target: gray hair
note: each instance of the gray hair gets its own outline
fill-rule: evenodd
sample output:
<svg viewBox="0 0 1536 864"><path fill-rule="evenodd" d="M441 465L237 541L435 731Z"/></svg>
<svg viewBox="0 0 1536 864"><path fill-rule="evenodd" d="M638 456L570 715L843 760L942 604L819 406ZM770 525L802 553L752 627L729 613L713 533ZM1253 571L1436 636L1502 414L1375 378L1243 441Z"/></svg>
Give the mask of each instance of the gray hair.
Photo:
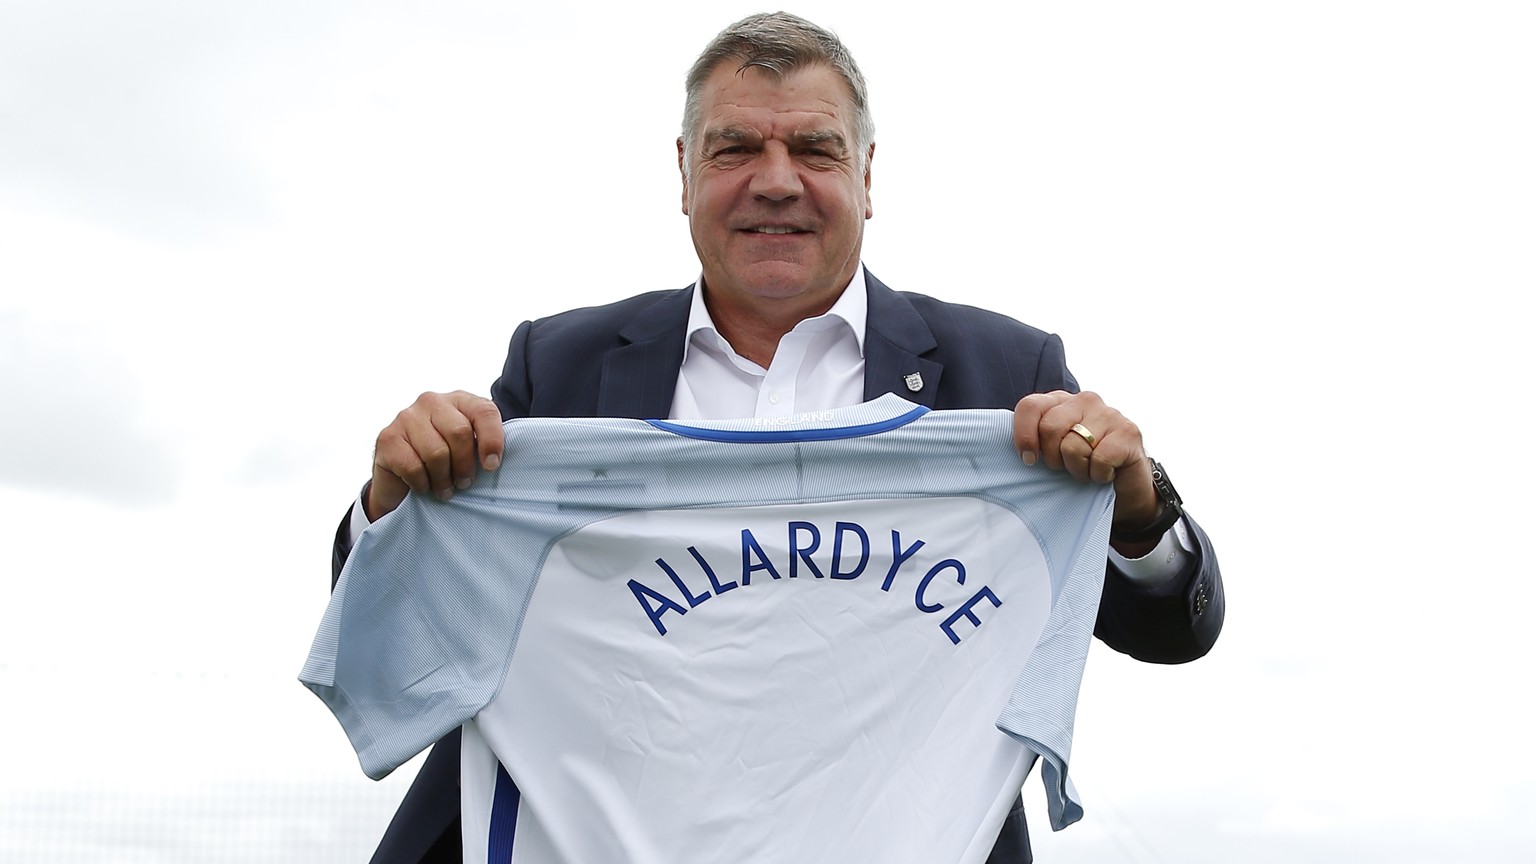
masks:
<svg viewBox="0 0 1536 864"><path fill-rule="evenodd" d="M754 66L780 78L805 67L822 64L836 72L848 86L854 109L853 128L859 168L862 174L875 131L869 107L866 81L851 54L836 35L792 14L777 12L752 15L727 27L708 44L692 66L686 79L686 98L682 132L685 169L690 163L702 119L702 89L704 81L723 63L732 60L740 61L739 72Z"/></svg>

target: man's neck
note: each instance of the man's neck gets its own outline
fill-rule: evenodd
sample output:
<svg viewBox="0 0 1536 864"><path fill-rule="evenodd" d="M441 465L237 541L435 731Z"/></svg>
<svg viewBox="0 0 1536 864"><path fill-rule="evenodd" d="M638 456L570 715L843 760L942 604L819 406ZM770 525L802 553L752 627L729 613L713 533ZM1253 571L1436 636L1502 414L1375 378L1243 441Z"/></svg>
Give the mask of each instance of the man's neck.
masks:
<svg viewBox="0 0 1536 864"><path fill-rule="evenodd" d="M717 330L738 354L766 369L770 366L781 338L802 321L825 313L835 302L835 298L817 306L796 308L786 312L783 306L760 312L749 311L736 308L724 308L722 304L712 303L706 290L705 301Z"/></svg>
<svg viewBox="0 0 1536 864"><path fill-rule="evenodd" d="M837 303L847 285L829 296L821 294L809 302L803 297L777 299L732 297L724 291L716 292L709 290L707 282L701 278L700 283L705 304L715 328L737 354L765 368L770 367L781 338L804 320L826 314Z"/></svg>

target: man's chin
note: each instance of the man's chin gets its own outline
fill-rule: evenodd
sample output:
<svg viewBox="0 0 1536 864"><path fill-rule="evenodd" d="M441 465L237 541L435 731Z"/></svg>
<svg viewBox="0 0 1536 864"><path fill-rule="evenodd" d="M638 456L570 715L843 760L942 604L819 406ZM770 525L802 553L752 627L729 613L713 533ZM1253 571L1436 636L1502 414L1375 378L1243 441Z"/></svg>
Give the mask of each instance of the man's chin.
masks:
<svg viewBox="0 0 1536 864"><path fill-rule="evenodd" d="M785 299L810 296L836 296L847 283L848 279L813 269L797 263L782 261L757 262L734 275L734 284L740 286L743 293L766 299Z"/></svg>

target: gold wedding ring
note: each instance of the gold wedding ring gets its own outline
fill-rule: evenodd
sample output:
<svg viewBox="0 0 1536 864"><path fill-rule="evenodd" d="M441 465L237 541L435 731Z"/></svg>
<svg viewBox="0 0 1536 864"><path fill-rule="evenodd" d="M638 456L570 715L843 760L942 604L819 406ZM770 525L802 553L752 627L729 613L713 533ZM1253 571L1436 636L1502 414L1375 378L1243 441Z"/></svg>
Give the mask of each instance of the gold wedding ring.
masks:
<svg viewBox="0 0 1536 864"><path fill-rule="evenodd" d="M1097 443L1097 438L1087 427L1080 423L1076 423L1071 427L1071 431L1083 438L1087 442L1091 449L1095 448Z"/></svg>

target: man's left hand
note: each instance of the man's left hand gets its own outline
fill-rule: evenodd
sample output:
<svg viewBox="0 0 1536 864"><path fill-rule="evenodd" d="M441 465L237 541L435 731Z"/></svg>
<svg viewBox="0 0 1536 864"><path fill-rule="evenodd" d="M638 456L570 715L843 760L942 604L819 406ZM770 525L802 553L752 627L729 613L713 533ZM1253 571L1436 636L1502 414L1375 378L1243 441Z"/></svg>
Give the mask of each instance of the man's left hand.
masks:
<svg viewBox="0 0 1536 864"><path fill-rule="evenodd" d="M1113 483L1116 494L1113 525L1133 529L1149 525L1160 515L1161 503L1154 486L1151 469L1138 427L1092 392L1053 391L1025 396L1015 407L1014 443L1026 465L1041 462L1053 470L1065 470L1080 482ZM1113 544L1121 554L1136 558L1155 547L1155 542L1144 544Z"/></svg>

